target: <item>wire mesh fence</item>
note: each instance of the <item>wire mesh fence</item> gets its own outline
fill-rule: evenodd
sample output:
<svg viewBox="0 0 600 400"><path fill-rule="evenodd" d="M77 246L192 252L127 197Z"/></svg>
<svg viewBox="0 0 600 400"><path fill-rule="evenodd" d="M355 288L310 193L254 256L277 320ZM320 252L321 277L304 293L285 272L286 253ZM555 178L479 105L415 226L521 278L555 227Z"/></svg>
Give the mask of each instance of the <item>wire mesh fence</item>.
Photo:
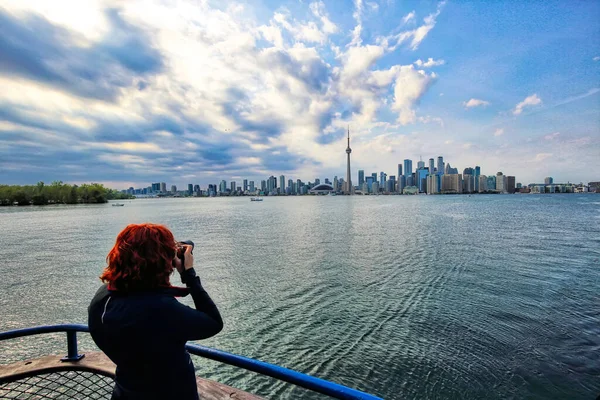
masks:
<svg viewBox="0 0 600 400"><path fill-rule="evenodd" d="M28 377L13 381L0 384L0 399L36 400L40 399L110 399L114 384L113 378L108 377L89 372L79 371L61 371Z"/></svg>

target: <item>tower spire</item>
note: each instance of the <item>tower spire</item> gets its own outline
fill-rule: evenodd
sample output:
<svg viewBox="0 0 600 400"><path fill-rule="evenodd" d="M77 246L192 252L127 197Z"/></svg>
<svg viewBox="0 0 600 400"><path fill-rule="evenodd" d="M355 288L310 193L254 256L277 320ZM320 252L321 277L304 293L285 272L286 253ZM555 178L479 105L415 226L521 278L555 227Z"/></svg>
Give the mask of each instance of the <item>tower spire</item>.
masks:
<svg viewBox="0 0 600 400"><path fill-rule="evenodd" d="M351 179L350 157L351 151L352 151L350 147L350 137L349 124L348 126L347 135L347 139L348 143L346 151L347 155L347 165L346 184L345 182L346 187L344 191L345 191L346 194L352 195L354 191L353 190Z"/></svg>

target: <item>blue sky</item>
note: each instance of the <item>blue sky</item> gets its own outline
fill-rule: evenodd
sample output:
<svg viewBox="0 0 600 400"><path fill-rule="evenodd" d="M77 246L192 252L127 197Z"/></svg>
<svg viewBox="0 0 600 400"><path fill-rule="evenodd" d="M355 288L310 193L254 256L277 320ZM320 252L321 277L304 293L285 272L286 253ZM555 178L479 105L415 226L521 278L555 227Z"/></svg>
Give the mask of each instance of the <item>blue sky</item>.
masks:
<svg viewBox="0 0 600 400"><path fill-rule="evenodd" d="M0 0L0 85L0 183L29 184L39 181L102 182L114 188L143 187L158 181L179 185L247 179L259 181L271 175L306 180L345 175L345 130L351 126L354 180L358 169L393 174L401 160L442 156L461 171L479 164L484 174L506 173L523 183L540 182L548 175L557 181L586 182L600 179L600 3L591 1L470 2L404 1L248 1L244 2L178 1L85 1Z"/></svg>

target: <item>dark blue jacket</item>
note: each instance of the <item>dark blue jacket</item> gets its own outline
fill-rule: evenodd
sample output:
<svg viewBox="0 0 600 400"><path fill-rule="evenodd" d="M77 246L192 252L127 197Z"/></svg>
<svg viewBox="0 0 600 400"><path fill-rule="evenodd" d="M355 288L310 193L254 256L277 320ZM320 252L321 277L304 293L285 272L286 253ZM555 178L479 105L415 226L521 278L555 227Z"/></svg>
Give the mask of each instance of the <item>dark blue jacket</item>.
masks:
<svg viewBox="0 0 600 400"><path fill-rule="evenodd" d="M223 324L219 311L201 284L193 268L182 273L182 279L188 288L163 288L150 291L124 292L110 290L105 284L98 290L88 309L88 322L92 338L101 350L117 365L115 386L112 399L124 400L137 399L151 400L158 399L169 399L194 400L198 399L194 367L191 359L184 347L187 341L203 339L213 336L222 330ZM174 296L186 295L188 291L192 296L196 310L179 302Z"/></svg>

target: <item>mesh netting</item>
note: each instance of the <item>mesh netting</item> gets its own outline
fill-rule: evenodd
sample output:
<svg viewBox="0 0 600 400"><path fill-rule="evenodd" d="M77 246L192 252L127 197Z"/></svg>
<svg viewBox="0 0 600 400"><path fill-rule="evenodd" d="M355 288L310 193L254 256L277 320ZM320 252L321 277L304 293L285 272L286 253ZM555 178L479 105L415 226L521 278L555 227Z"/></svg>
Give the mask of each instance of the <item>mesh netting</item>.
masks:
<svg viewBox="0 0 600 400"><path fill-rule="evenodd" d="M77 371L61 371L24 378L16 381L0 384L0 399L96 399L111 399L114 382L113 378L107 377L89 372Z"/></svg>

